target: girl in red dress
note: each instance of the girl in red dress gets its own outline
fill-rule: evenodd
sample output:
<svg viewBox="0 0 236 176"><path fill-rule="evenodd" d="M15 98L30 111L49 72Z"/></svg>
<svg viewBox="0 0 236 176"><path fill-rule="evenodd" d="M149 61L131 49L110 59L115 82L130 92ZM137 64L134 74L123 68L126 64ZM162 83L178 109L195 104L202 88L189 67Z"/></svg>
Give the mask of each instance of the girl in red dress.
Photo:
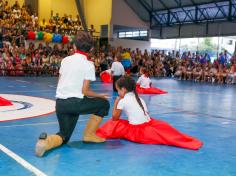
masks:
<svg viewBox="0 0 236 176"><path fill-rule="evenodd" d="M0 97L0 106L11 106L14 104L10 103L12 102L2 97Z"/></svg>
<svg viewBox="0 0 236 176"><path fill-rule="evenodd" d="M112 119L108 121L98 129L96 134L102 138L111 139L126 139L134 142L146 144L159 144L175 146L193 150L197 150L201 147L203 143L197 139L182 133L177 130L164 121L155 119L150 117L148 113L147 107L143 99L139 97L136 91L136 86L135 82L131 77L123 76L117 81L116 86L118 91L119 97L115 100ZM128 117L128 120L119 119L123 109Z"/></svg>
<svg viewBox="0 0 236 176"><path fill-rule="evenodd" d="M152 83L147 69L143 69L142 71L142 75L138 78L136 86L137 93L142 94L166 94L167 92L158 88L154 87L151 86Z"/></svg>

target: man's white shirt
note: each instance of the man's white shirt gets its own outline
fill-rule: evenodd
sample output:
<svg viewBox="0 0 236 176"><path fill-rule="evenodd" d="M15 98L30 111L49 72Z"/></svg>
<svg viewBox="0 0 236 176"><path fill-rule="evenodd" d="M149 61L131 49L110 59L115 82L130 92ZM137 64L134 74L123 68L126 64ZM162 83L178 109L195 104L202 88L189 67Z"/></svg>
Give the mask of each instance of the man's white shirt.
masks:
<svg viewBox="0 0 236 176"><path fill-rule="evenodd" d="M60 78L57 87L56 94L56 98L65 99L73 97L79 98L83 98L84 96L82 92L82 89L84 80L96 81L95 70L95 68L93 62L89 61L88 61L86 56L78 53L74 53L76 54L67 57L62 60L61 65L59 72L60 74Z"/></svg>

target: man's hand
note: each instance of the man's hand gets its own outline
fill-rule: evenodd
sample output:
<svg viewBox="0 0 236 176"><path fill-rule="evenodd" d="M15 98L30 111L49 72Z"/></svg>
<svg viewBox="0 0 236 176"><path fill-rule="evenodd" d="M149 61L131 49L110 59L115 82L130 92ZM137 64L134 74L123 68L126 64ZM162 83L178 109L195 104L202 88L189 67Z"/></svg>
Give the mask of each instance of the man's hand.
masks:
<svg viewBox="0 0 236 176"><path fill-rule="evenodd" d="M99 97L104 99L108 99L109 97L109 95L107 94L99 94Z"/></svg>

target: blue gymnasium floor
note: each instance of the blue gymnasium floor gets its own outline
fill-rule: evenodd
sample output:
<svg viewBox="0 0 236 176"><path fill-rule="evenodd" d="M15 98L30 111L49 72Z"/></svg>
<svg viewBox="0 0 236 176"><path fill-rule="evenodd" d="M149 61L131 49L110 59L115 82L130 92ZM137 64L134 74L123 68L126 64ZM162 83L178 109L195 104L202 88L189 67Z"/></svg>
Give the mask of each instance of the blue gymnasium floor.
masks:
<svg viewBox="0 0 236 176"><path fill-rule="evenodd" d="M46 175L55 176L118 176L213 176L236 176L236 87L231 85L214 85L202 83L183 82L170 79L153 80L154 85L170 93L162 95L146 95L142 96L147 103L151 116L168 122L179 130L190 135L198 138L204 142L203 147L198 151L193 151L174 147L158 145L146 145L138 144L123 140L114 140L101 144L85 144L81 142L82 134L88 116L81 116L71 139L68 144L49 153L44 158L37 158L34 154L34 147L39 134L43 131L50 133L54 133L58 131L58 126L55 113L47 116L4 122L0 122L0 143L13 152L21 157ZM0 77L0 94L16 94L41 97L54 99L57 78L11 77ZM0 149L0 175L13 176L22 176L35 175L2 151ZM111 108L114 102L115 96L112 92L112 85L103 84L98 81L92 84L92 88L97 91L110 94L112 98L110 100ZM112 107L110 110L109 117L111 116Z"/></svg>

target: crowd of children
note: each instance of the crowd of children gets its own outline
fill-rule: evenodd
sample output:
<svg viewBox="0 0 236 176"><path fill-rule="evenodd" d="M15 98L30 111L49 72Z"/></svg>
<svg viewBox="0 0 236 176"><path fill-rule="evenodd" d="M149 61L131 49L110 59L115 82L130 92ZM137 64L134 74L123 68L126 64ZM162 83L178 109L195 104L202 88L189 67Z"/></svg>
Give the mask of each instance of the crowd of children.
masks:
<svg viewBox="0 0 236 176"><path fill-rule="evenodd" d="M203 82L207 82L223 84L236 84L236 59L235 55L231 58L222 62L222 56L217 59L213 63L209 60L205 60L200 56L196 55L193 53L184 58L180 58L177 53L174 57L157 50L150 53L146 52L141 52L140 48L133 51L131 49L119 47L118 48L112 47L104 48L106 47L102 47L92 54L91 58L94 62L97 75L111 68L116 65L117 61L115 56L119 55L119 60L122 61L121 53L128 52L130 53L131 66L129 70L131 74L138 74L143 69L147 70L147 74L151 77L174 77L180 80L189 80ZM28 42L28 47L22 42L19 47L15 42L11 43L4 41L1 49L0 47L0 58L1 68L0 75L16 76L25 75L57 75L61 60L66 56L74 53L73 46L72 44L63 45L59 44L41 43L37 44ZM116 74L123 75L123 73L115 73Z"/></svg>
<svg viewBox="0 0 236 176"><path fill-rule="evenodd" d="M10 6L8 2L9 1L0 1L0 25L4 32L5 38L11 38L12 34L17 33L18 35L27 33L27 31L43 31L51 33L59 33L65 35L76 35L78 31L79 31L83 30L82 23L81 23L79 15L78 14L75 18L71 15L65 14L61 17L58 12L54 15L52 14L50 19L48 20L43 19L39 20L38 16L34 13L31 12L31 9L23 4L21 7L18 1L16 1L14 5ZM95 32L94 26L92 25L88 28L91 33Z"/></svg>
<svg viewBox="0 0 236 176"><path fill-rule="evenodd" d="M34 15L30 15L28 8L24 6L20 7L17 0L13 6L9 6L8 2L1 1L0 8L0 20L1 24L0 37L0 75L8 76L39 75L50 75L54 76L58 75L61 60L66 56L75 53L71 44L54 44L42 42L43 43L34 43L26 40L26 31L31 30L45 30L51 32L59 32L63 33L67 30L66 26L71 26L76 27L80 26L79 17L73 20L71 16L67 16L61 17L57 14L50 19L51 23L47 23L44 19L40 24L38 21L38 17ZM189 80L201 82L207 82L223 84L236 84L236 55L229 57L226 52L220 54L216 60L212 62L207 54L203 55L197 53L185 52L182 55L178 52L167 53L163 51L155 50L149 53L146 49L143 53L139 47L135 50L128 48L106 46L102 46L93 53L90 58L94 60L97 76L102 72L111 68L113 63L116 63L115 59L118 54L122 57L119 58L124 67L126 72L133 74L137 74L144 68L147 70L150 77L174 77L180 80ZM69 30L74 31L74 29L68 29ZM122 75L120 72L118 76ZM56 27L57 25L60 29Z"/></svg>

